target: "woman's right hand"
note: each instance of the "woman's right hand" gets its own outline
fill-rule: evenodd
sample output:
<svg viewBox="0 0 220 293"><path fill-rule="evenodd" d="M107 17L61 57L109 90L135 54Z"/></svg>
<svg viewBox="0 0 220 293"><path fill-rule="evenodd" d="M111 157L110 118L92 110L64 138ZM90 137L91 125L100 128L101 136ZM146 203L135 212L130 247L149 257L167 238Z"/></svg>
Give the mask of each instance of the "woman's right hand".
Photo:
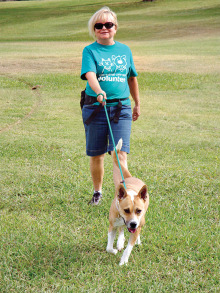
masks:
<svg viewBox="0 0 220 293"><path fill-rule="evenodd" d="M106 99L107 101L107 97L105 92L104 91L100 91L102 92L98 92L101 94L97 95L97 101L100 103L104 103L105 101Z"/></svg>

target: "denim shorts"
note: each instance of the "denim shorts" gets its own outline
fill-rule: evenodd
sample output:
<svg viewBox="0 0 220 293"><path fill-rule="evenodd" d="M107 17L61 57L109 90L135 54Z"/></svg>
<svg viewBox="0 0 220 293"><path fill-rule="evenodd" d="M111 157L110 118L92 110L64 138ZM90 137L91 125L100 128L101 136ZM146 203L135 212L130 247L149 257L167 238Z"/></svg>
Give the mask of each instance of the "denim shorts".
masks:
<svg viewBox="0 0 220 293"><path fill-rule="evenodd" d="M114 147L108 124L104 107L94 118L89 125L86 125L85 122L92 113L97 106L91 105L84 105L82 111L82 115L85 129L86 139L86 152L88 156L96 156L101 155L107 152L113 151ZM124 139L123 140L122 151L129 153L130 151L130 140L132 117L131 105L123 105L121 111L118 123L114 123L113 119L117 106L107 107L107 110L110 122L115 143L116 146L120 138Z"/></svg>

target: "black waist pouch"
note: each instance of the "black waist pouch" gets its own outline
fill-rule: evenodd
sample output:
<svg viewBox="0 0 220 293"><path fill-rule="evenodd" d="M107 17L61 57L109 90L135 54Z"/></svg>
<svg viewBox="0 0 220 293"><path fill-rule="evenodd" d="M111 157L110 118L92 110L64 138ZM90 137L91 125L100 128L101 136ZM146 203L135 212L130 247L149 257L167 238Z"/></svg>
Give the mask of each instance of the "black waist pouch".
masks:
<svg viewBox="0 0 220 293"><path fill-rule="evenodd" d="M85 91L84 89L81 93L80 106L82 111L83 106L85 103L85 94L86 96Z"/></svg>

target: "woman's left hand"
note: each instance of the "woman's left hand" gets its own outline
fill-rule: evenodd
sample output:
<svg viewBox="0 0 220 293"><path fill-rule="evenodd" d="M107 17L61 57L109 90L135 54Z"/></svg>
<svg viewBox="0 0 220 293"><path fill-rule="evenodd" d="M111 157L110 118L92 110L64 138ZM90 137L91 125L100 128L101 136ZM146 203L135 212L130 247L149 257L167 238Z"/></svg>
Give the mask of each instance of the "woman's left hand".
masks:
<svg viewBox="0 0 220 293"><path fill-rule="evenodd" d="M140 106L136 106L133 108L133 112L132 117L133 121L136 121L140 115Z"/></svg>

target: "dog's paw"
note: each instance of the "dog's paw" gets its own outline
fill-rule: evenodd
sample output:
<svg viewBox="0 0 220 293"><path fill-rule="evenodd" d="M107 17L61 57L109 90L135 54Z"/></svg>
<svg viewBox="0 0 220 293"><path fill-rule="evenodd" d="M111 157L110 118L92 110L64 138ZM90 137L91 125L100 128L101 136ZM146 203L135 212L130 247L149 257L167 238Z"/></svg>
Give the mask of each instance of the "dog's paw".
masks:
<svg viewBox="0 0 220 293"><path fill-rule="evenodd" d="M119 264L121 266L127 264L128 262L129 257L126 253L126 251L125 251L122 256Z"/></svg>
<svg viewBox="0 0 220 293"><path fill-rule="evenodd" d="M106 251L109 253L116 255L118 251L117 249L112 249L114 248L110 249L107 248Z"/></svg>
<svg viewBox="0 0 220 293"><path fill-rule="evenodd" d="M117 244L117 247L118 251L122 251L124 248L124 242L123 244L119 243L121 244Z"/></svg>
<svg viewBox="0 0 220 293"><path fill-rule="evenodd" d="M126 260L121 259L120 263L119 264L120 266L125 265L127 265L128 261L128 259Z"/></svg>

